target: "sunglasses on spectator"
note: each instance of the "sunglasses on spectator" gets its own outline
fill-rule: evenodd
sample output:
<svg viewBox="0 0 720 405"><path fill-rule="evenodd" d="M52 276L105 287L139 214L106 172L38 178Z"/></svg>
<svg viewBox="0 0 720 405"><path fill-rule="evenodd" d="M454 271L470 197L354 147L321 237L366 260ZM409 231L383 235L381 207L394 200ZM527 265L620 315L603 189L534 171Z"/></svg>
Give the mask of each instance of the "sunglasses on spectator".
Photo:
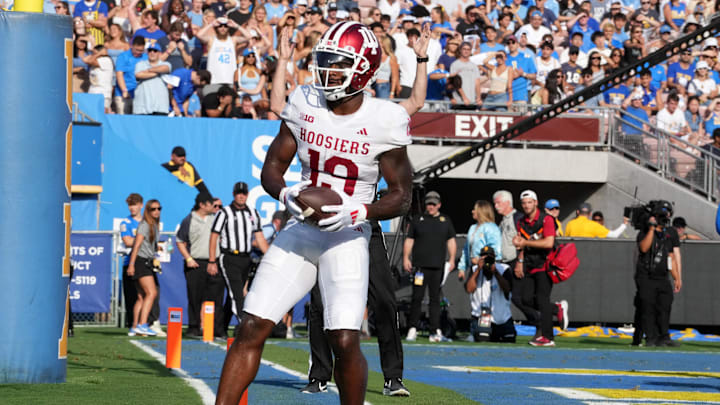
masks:
<svg viewBox="0 0 720 405"><path fill-rule="evenodd" d="M599 60L602 58L598 57L593 57L589 59L593 60Z"/></svg>
<svg viewBox="0 0 720 405"><path fill-rule="evenodd" d="M216 208L222 208L222 205L218 204L214 204L213 207Z"/></svg>
<svg viewBox="0 0 720 405"><path fill-rule="evenodd" d="M514 40L509 40L508 39L507 44L513 44L518 43Z"/></svg>
<svg viewBox="0 0 720 405"><path fill-rule="evenodd" d="M218 27L223 27L227 28L228 26L228 24L219 24Z"/></svg>
<svg viewBox="0 0 720 405"><path fill-rule="evenodd" d="M147 51L148 53L153 52L159 52L159 50L155 49L148 49Z"/></svg>
<svg viewBox="0 0 720 405"><path fill-rule="evenodd" d="M148 209L151 211L161 211L162 209L162 207L160 206L158 207L152 207Z"/></svg>
<svg viewBox="0 0 720 405"><path fill-rule="evenodd" d="M634 30L633 33L642 33L642 30Z"/></svg>
<svg viewBox="0 0 720 405"><path fill-rule="evenodd" d="M641 5L646 4L650 4L650 1L645 1L641 2Z"/></svg>
<svg viewBox="0 0 720 405"><path fill-rule="evenodd" d="M563 79L564 75L563 77L563 74L560 74L556 75L556 78L559 79Z"/></svg>
<svg viewBox="0 0 720 405"><path fill-rule="evenodd" d="M551 211L556 210L558 210L559 212L560 208L560 207L556 207L548 209Z"/></svg>
<svg viewBox="0 0 720 405"><path fill-rule="evenodd" d="M619 54L613 54L612 57L621 57L621 55Z"/></svg>

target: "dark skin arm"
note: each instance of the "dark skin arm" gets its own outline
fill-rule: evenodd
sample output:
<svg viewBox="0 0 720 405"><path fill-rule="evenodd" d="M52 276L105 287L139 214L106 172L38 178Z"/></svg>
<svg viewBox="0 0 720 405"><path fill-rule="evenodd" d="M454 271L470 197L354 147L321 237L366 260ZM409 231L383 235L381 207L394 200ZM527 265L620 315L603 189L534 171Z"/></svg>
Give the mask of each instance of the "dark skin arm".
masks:
<svg viewBox="0 0 720 405"><path fill-rule="evenodd" d="M409 209L412 183L411 168L405 147L393 149L382 154L379 160L380 169L388 185L388 193L379 200L371 204L366 205L368 211L367 218L380 220L392 218L405 213ZM261 174L261 182L266 192L274 198L278 200L280 191L286 186L283 176L292 161L297 149L296 141L287 125L283 121L279 132L269 147Z"/></svg>

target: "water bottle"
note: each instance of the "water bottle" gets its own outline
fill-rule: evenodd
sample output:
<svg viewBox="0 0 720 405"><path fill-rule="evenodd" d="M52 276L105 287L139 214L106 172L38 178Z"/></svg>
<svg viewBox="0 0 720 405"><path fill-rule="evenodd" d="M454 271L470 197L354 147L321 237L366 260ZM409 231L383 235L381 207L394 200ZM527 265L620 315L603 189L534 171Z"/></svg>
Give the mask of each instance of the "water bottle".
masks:
<svg viewBox="0 0 720 405"><path fill-rule="evenodd" d="M174 248L171 237L168 237L167 241L166 242L166 250L168 254L168 255L172 255Z"/></svg>

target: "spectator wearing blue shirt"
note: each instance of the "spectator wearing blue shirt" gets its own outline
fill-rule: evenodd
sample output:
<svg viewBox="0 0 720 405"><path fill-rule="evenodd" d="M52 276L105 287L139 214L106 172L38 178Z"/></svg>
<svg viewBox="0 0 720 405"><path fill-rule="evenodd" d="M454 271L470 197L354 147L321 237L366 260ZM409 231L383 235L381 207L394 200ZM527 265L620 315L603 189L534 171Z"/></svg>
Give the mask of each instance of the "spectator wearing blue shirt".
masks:
<svg viewBox="0 0 720 405"><path fill-rule="evenodd" d="M668 77L668 87L671 89L675 89L678 93L682 95L686 94L687 87L694 77L695 65L692 55L692 49L685 49L681 54L679 61L668 66L667 79Z"/></svg>
<svg viewBox="0 0 720 405"><path fill-rule="evenodd" d="M612 37L611 44L612 48L623 48L625 42L630 38L628 34L625 30L627 19L626 15L622 13L619 13L613 16L612 21L615 31Z"/></svg>
<svg viewBox="0 0 720 405"><path fill-rule="evenodd" d="M121 246L116 250L125 256L122 271L122 285L124 300L124 305L127 315L125 318L126 328L131 329L133 318L131 315L137 298L137 291L133 279L127 273L131 253L139 223L142 219L143 198L140 194L132 193L127 197L126 201L130 215L120 223Z"/></svg>
<svg viewBox="0 0 720 405"><path fill-rule="evenodd" d="M644 70L640 77L640 86L637 88L641 89L643 93L642 104L648 114L656 113L661 108L662 104L661 93L652 85L652 73Z"/></svg>
<svg viewBox="0 0 720 405"><path fill-rule="evenodd" d="M621 124L621 131L622 137L620 141L627 150L637 157L645 158L645 154L642 134L649 130L648 121L649 123L649 117L642 105L643 94L637 88L622 105L623 109L621 116L623 120Z"/></svg>
<svg viewBox="0 0 720 405"><path fill-rule="evenodd" d="M445 15L443 11L443 8L438 6L433 8L430 14L432 22L431 29L435 37L440 36L439 40L442 47L444 48L447 42L448 38L453 37L456 33L453 29L451 24L445 20Z"/></svg>
<svg viewBox="0 0 720 405"><path fill-rule="evenodd" d="M191 21L191 24L199 29L203 26L203 10L202 8L203 4L203 0L192 0L191 7L190 11L186 12Z"/></svg>
<svg viewBox="0 0 720 405"><path fill-rule="evenodd" d="M480 54L491 52L496 52L505 51L505 47L503 45L496 42L497 36L497 31L494 27L490 26L486 26L484 30L487 41L480 44Z"/></svg>
<svg viewBox="0 0 720 405"><path fill-rule="evenodd" d="M446 89L447 79L451 76L447 70L441 68L437 68L429 74L428 79L427 89L427 93L426 100L446 100Z"/></svg>
<svg viewBox="0 0 720 405"><path fill-rule="evenodd" d="M88 33L93 36L95 45L100 45L104 44L104 30L107 25L107 21L108 9L107 4L99 0L92 1L80 1L76 3L73 13L73 17L81 17L85 23L85 25L88 29Z"/></svg>
<svg viewBox="0 0 720 405"><path fill-rule="evenodd" d="M144 26L142 28L133 13L129 13L129 18L132 26L135 31L133 38L133 40L138 37L144 37L146 41L145 45L148 50L152 45L156 44L159 39L166 36L166 34L158 25L159 21L158 12L151 9L143 11L141 19Z"/></svg>
<svg viewBox="0 0 720 405"><path fill-rule="evenodd" d="M147 60L147 55L144 53L145 41L144 37L137 37L133 39L131 48L118 56L115 67L116 73L116 86L114 95L115 109L116 114L132 114L134 94L137 84L135 76L135 67L139 61Z"/></svg>
<svg viewBox="0 0 720 405"><path fill-rule="evenodd" d="M603 95L604 97L604 105L609 106L614 106L619 107L623 105L623 103L630 94L630 90L628 88L624 83L620 83L605 91ZM642 95L640 98L642 102Z"/></svg>
<svg viewBox="0 0 720 405"><path fill-rule="evenodd" d="M651 85L653 87L656 89L661 89L666 87L667 83L667 70L665 64L658 64L648 68L652 76Z"/></svg>
<svg viewBox="0 0 720 405"><path fill-rule="evenodd" d="M594 21L585 11L581 11L577 16L570 20L569 25L571 26L570 30L570 34L579 33L583 34L583 42L580 48L583 52L587 53L595 46L592 40L592 34L598 31L598 29L591 27L589 23L591 19Z"/></svg>
<svg viewBox="0 0 720 405"><path fill-rule="evenodd" d="M706 116L704 124L705 128L705 133L710 135L714 134L717 129L720 128L720 98L715 98L705 112Z"/></svg>
<svg viewBox="0 0 720 405"><path fill-rule="evenodd" d="M266 19L268 23L272 25L276 25L280 20L288 9L278 0L271 0L263 5L267 13Z"/></svg>
<svg viewBox="0 0 720 405"><path fill-rule="evenodd" d="M506 64L513 67L515 75L513 82L513 93L512 98L514 103L527 103L528 99L528 93L530 88L529 84L535 79L537 72L534 60L519 51L519 45L515 36L511 35L506 40L509 52Z"/></svg>
<svg viewBox="0 0 720 405"><path fill-rule="evenodd" d="M524 5L522 0L513 0L507 5L510 7L513 14L516 20L514 21L520 26L524 25L524 21L527 15L528 11L528 6Z"/></svg>
<svg viewBox="0 0 720 405"><path fill-rule="evenodd" d="M148 59L139 61L135 66L135 76L138 82L133 103L133 114L154 115L163 115L167 116L170 109L168 91L166 83L162 76L170 72L170 63L159 60L161 51L159 44L153 44L148 49Z"/></svg>
<svg viewBox="0 0 720 405"><path fill-rule="evenodd" d="M201 88L210 83L211 75L207 70L196 71L185 68L181 68L173 71L171 74L180 78L178 86L174 87L172 91L171 106L175 116L192 116L188 110L190 99L195 92L197 88Z"/></svg>

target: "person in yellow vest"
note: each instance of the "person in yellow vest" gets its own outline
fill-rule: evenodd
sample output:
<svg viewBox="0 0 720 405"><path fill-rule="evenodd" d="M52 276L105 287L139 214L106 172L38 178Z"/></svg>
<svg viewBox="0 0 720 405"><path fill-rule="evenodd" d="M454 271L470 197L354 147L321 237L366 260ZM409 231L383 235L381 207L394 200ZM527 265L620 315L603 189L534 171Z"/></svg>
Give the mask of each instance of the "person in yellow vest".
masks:
<svg viewBox="0 0 720 405"><path fill-rule="evenodd" d="M175 176L182 182L197 189L199 193L210 193L199 173L191 163L187 161L185 149L181 146L175 146L171 153L171 159L168 163L163 163L162 166Z"/></svg>
<svg viewBox="0 0 720 405"><path fill-rule="evenodd" d="M570 237L603 238L618 238L625 230L629 222L629 218L623 216L623 223L617 228L611 231L603 225L590 219L592 208L590 204L586 202L581 204L576 212L577 217L568 223L565 230L565 236Z"/></svg>

